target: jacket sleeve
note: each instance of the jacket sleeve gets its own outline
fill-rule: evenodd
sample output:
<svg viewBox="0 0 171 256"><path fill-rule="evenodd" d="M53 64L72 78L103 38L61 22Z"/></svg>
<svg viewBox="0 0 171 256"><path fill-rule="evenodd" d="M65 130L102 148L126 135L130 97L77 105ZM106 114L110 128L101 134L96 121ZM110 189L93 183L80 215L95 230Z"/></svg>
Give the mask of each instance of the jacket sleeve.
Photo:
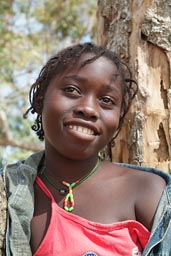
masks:
<svg viewBox="0 0 171 256"><path fill-rule="evenodd" d="M0 170L0 256L6 255L5 254L5 238L6 228L7 212L7 201L5 189L4 183L3 181L2 170Z"/></svg>

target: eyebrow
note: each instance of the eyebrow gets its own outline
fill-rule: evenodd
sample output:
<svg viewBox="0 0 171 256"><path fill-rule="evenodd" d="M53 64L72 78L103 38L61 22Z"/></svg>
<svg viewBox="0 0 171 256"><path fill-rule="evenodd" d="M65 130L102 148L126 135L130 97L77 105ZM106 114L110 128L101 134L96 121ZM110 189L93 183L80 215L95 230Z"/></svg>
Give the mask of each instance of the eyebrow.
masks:
<svg viewBox="0 0 171 256"><path fill-rule="evenodd" d="M77 75L73 75L69 76L65 76L64 79L72 79L78 81L87 81L88 79L84 77L81 77Z"/></svg>
<svg viewBox="0 0 171 256"><path fill-rule="evenodd" d="M68 76L65 76L64 79L72 79L78 81L85 81L89 80L85 77L81 77L77 75L72 75ZM113 80L115 82L118 78L120 75L121 74L117 73L115 75L114 73L110 82L111 83ZM108 85L110 86L110 84Z"/></svg>
<svg viewBox="0 0 171 256"><path fill-rule="evenodd" d="M121 93L120 89L116 87L112 86L111 82L110 84L105 84L104 86L104 90L107 92L113 92L117 95L120 95Z"/></svg>

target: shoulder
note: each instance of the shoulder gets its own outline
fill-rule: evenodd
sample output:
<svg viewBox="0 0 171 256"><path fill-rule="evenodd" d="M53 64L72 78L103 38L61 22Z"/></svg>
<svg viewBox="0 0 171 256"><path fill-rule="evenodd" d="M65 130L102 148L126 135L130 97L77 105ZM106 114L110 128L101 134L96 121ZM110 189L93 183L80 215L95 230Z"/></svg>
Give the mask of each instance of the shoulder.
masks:
<svg viewBox="0 0 171 256"><path fill-rule="evenodd" d="M160 197L162 193L166 186L167 180L170 180L169 175L163 172L153 168L144 167L140 166L120 164L120 168L123 168L124 171L129 178L135 185L136 183L137 195L138 199L143 198L148 195L150 196L149 200L154 197L157 198L157 196Z"/></svg>
<svg viewBox="0 0 171 256"><path fill-rule="evenodd" d="M138 172L137 174L136 172L135 178L138 186L137 187L137 205L139 208L142 207L146 207L151 208L149 207L154 207L154 212L160 200L160 199L163 192L166 187L166 182L164 178L154 173L146 172Z"/></svg>
<svg viewBox="0 0 171 256"><path fill-rule="evenodd" d="M170 179L169 176L156 170L157 169L135 166L127 165L123 164L119 165L115 163L113 167L119 173L123 176L125 186L129 188L132 192L132 195L134 203L136 220L141 223L150 230L152 226L156 210L163 192L166 186L167 179L164 178L167 177Z"/></svg>
<svg viewBox="0 0 171 256"><path fill-rule="evenodd" d="M142 187L143 191L146 187L149 190L153 191L157 189L158 190L162 190L166 187L166 183L171 179L168 174L163 172L163 171L155 169L155 168L139 166L128 164L124 164L121 163L117 164L119 169L125 172L125 174L138 184L138 188L141 189Z"/></svg>
<svg viewBox="0 0 171 256"><path fill-rule="evenodd" d="M162 194L166 187L166 180L161 176L157 174L157 172L135 171L134 169L134 173L135 174L131 175L136 184L136 190L135 207L136 219L140 222L150 230L152 226L155 214Z"/></svg>
<svg viewBox="0 0 171 256"><path fill-rule="evenodd" d="M163 190L166 186L166 180L160 175L156 172L152 172L140 170L131 169L132 171L131 175L133 179L134 178L135 178L139 186L139 189L143 189L143 194L145 193L144 189L147 189L148 193L149 191L153 192L157 190Z"/></svg>

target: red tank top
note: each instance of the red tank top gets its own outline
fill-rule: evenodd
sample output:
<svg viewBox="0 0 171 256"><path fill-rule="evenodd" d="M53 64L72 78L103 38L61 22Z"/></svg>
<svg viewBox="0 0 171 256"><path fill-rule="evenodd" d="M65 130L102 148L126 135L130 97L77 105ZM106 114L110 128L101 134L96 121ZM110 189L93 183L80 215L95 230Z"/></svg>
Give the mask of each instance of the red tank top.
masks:
<svg viewBox="0 0 171 256"><path fill-rule="evenodd" d="M33 256L112 256L116 255L127 256L131 256L140 255L147 243L150 235L150 232L140 223L134 220L119 222L111 224L102 224L90 221L83 218L74 214L67 212L58 206L54 199L52 195L40 178L36 177L36 182L45 193L51 200L51 206L52 210L50 224L48 228L47 232L44 238L39 247Z"/></svg>

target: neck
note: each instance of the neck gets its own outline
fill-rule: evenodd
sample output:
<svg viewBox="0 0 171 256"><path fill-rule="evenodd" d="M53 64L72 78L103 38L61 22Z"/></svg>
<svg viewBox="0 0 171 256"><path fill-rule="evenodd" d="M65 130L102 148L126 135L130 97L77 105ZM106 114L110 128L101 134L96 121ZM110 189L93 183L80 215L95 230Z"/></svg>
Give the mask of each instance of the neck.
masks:
<svg viewBox="0 0 171 256"><path fill-rule="evenodd" d="M56 152L48 151L50 150L45 150L45 162L47 173L52 177L57 180L64 180L70 183L76 180L81 178L90 172L91 168L92 170L96 164L98 160L98 156L97 154L88 158L81 160L74 159L70 159L61 155L55 151Z"/></svg>

